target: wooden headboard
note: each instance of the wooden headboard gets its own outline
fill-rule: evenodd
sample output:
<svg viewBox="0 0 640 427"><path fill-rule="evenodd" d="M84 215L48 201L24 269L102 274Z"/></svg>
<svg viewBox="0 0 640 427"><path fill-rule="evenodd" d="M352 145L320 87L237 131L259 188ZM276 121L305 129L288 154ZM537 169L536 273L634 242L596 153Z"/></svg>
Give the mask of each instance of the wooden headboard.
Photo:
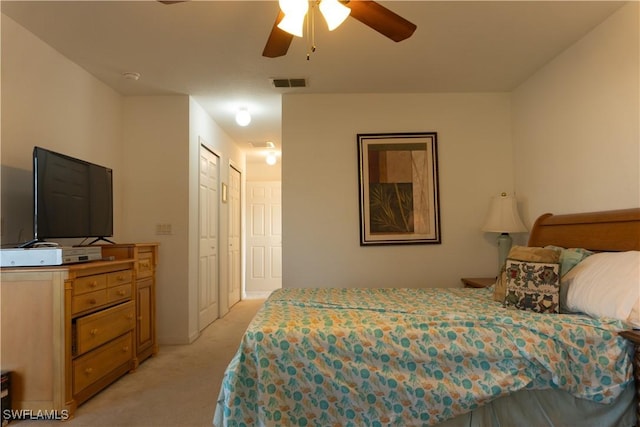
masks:
<svg viewBox="0 0 640 427"><path fill-rule="evenodd" d="M533 225L528 244L530 246L543 247L547 245L554 245L569 248L583 248L595 251L619 251L640 250L640 208L617 210L575 214L553 215L549 213L541 215ZM632 361L634 374L636 397L636 425L640 425L640 331L622 331L621 335L632 342L635 348Z"/></svg>
<svg viewBox="0 0 640 427"><path fill-rule="evenodd" d="M549 213L541 215L534 224L530 234L528 245L542 247L549 245L554 245L567 248L583 248L595 251L617 251L640 250L640 208L574 214L554 215Z"/></svg>

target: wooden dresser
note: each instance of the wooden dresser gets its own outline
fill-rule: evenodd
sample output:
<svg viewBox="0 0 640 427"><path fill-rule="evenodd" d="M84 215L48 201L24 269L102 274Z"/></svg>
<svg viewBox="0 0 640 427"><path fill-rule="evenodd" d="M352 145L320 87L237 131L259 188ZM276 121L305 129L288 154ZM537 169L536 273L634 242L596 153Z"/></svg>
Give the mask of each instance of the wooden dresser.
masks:
<svg viewBox="0 0 640 427"><path fill-rule="evenodd" d="M14 410L54 411L61 420L72 416L78 406L126 373L134 370L141 359L157 352L155 333L155 267L157 260L157 244L140 245L111 245L113 249L103 249L103 257L113 257L112 260L81 263L61 266L2 268L0 273L1 355L2 369L12 371L12 405Z"/></svg>
<svg viewBox="0 0 640 427"><path fill-rule="evenodd" d="M155 302L156 288L156 269L158 258L158 243L140 243L136 244L116 244L102 246L103 257L113 257L117 259L134 259L136 316L137 322L135 345L136 363L141 362L152 355L157 354L158 350L156 335L156 306Z"/></svg>

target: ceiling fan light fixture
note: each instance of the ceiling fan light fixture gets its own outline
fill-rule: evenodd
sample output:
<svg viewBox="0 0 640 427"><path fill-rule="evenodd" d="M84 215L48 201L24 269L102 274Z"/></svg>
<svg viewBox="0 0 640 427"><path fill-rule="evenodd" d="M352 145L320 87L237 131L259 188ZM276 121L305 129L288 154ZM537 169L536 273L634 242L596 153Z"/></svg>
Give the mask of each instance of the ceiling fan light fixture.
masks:
<svg viewBox="0 0 640 427"><path fill-rule="evenodd" d="M304 22L304 18L308 11L309 5L307 0L279 0L279 6L284 15L283 19L276 25L281 29L295 36L301 37L303 36Z"/></svg>
<svg viewBox="0 0 640 427"><path fill-rule="evenodd" d="M321 0L319 7L321 12L327 23L329 30L332 31L344 22L345 19L350 15L351 9L345 6L338 0Z"/></svg>
<svg viewBox="0 0 640 427"><path fill-rule="evenodd" d="M141 74L137 72L123 72L122 75L125 79L130 80L138 81L141 75Z"/></svg>
<svg viewBox="0 0 640 427"><path fill-rule="evenodd" d="M298 37L302 37L304 28L304 15L300 16L296 16L289 14L285 15L278 25L279 28L286 32Z"/></svg>
<svg viewBox="0 0 640 427"><path fill-rule="evenodd" d="M249 112L246 108L240 108L237 112L235 117L236 123L240 126L244 127L250 124L251 120L251 116Z"/></svg>

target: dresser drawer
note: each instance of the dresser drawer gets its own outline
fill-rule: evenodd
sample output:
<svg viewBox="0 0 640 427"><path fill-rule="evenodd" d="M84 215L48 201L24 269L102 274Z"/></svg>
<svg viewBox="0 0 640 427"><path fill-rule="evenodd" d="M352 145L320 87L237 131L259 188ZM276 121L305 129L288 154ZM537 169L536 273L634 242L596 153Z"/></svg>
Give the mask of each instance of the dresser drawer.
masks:
<svg viewBox="0 0 640 427"><path fill-rule="evenodd" d="M103 274L95 275L83 277L76 279L73 283L73 294L78 295L87 293L106 288L107 282L107 277Z"/></svg>
<svg viewBox="0 0 640 427"><path fill-rule="evenodd" d="M100 290L75 296L72 297L71 310L72 308L72 314L76 314L85 311L96 308L107 303L107 290L105 289Z"/></svg>
<svg viewBox="0 0 640 427"><path fill-rule="evenodd" d="M135 322L135 304L131 301L126 303L77 319L76 324L76 351L78 355L82 354L99 346L113 339L134 328Z"/></svg>
<svg viewBox="0 0 640 427"><path fill-rule="evenodd" d="M132 279L132 270L125 270L121 271L113 272L107 275L107 286L112 287L119 286L126 283L130 283Z"/></svg>
<svg viewBox="0 0 640 427"><path fill-rule="evenodd" d="M153 252L140 252L139 255L137 265L137 278L143 278L152 276L154 271Z"/></svg>
<svg viewBox="0 0 640 427"><path fill-rule="evenodd" d="M81 392L92 384L122 365L131 361L133 356L132 333L130 332L125 335L110 342L78 358L73 361L73 395L77 394Z"/></svg>
<svg viewBox="0 0 640 427"><path fill-rule="evenodd" d="M123 285L117 287L107 288L107 299L109 303L115 302L119 300L127 300L131 298L132 292L132 284L131 283Z"/></svg>

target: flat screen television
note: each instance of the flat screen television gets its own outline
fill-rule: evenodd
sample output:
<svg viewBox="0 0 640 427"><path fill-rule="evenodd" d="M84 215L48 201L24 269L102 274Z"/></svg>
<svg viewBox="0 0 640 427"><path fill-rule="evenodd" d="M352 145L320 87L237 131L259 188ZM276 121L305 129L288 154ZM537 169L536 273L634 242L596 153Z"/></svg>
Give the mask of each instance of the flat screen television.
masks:
<svg viewBox="0 0 640 427"><path fill-rule="evenodd" d="M107 241L113 234L113 192L112 169L38 147L34 147L33 154L34 211L34 243L56 238L93 238Z"/></svg>

